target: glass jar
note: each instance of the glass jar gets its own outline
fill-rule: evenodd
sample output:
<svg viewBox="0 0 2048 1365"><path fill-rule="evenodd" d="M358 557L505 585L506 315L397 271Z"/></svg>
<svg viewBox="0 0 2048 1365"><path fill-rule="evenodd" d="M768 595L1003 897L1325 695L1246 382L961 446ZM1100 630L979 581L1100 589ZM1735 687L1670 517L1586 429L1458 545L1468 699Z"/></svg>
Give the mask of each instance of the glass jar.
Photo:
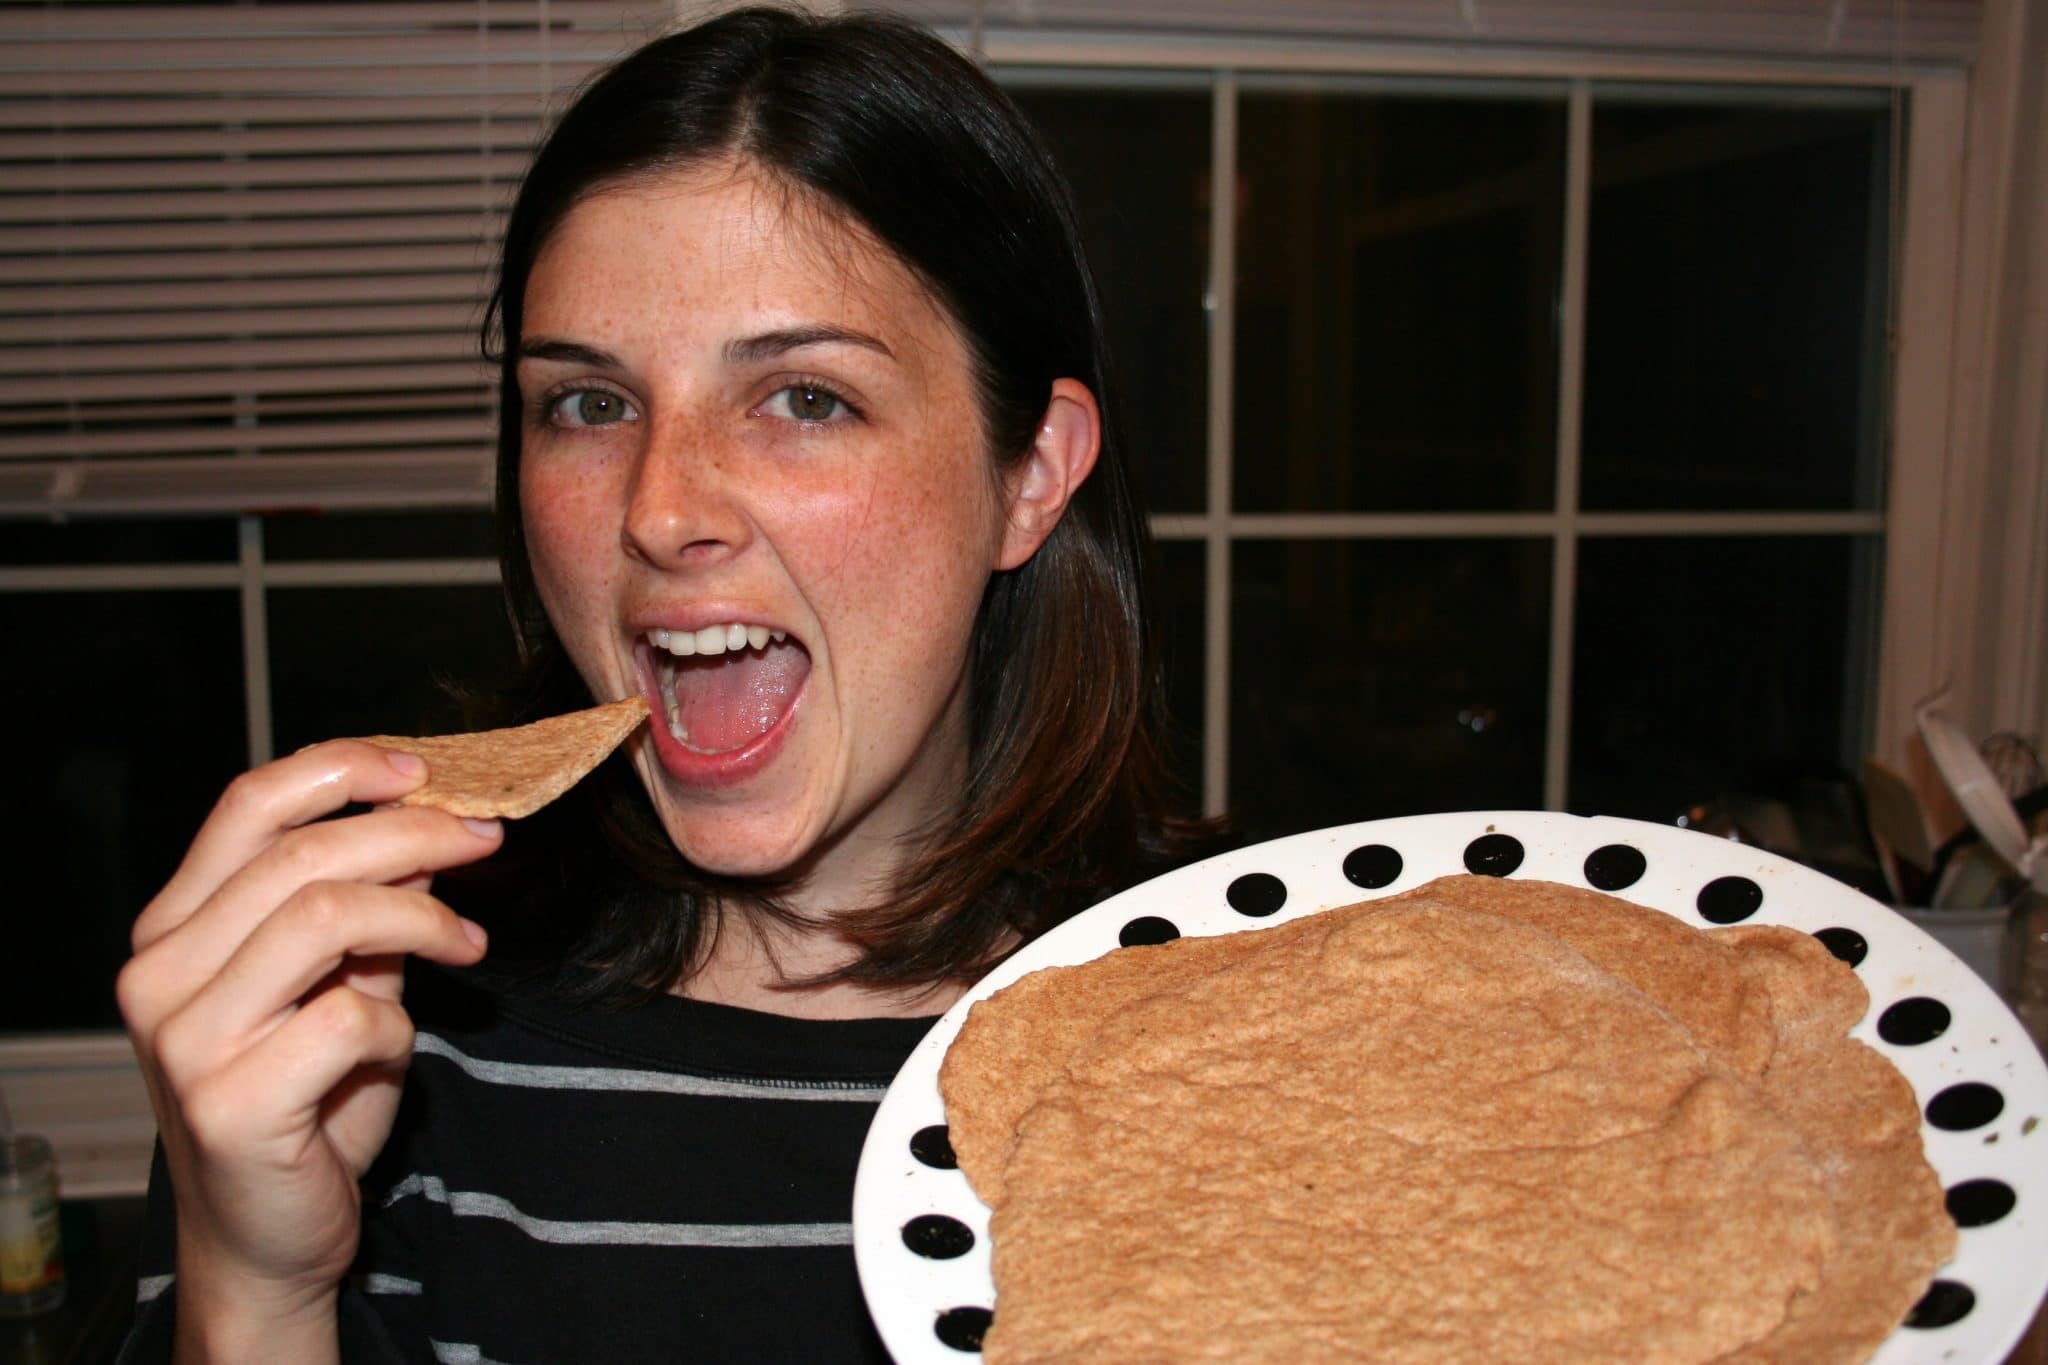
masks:
<svg viewBox="0 0 2048 1365"><path fill-rule="evenodd" d="M28 1317L54 1309L64 1300L65 1286L59 1223L60 1215L57 1173L52 1148L44 1138L32 1136L17 1136L0 1143L0 1317Z"/></svg>

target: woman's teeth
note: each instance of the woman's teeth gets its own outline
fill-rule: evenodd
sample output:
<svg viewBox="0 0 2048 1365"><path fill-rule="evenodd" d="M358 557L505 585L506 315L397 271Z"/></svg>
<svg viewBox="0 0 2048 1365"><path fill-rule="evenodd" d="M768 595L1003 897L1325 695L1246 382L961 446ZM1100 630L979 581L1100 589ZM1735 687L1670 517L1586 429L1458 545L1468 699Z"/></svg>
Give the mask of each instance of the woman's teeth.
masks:
<svg viewBox="0 0 2048 1365"><path fill-rule="evenodd" d="M741 747L767 732L786 708L808 669L808 658L799 644L789 643L787 631L756 624L729 622L694 630L650 629L645 637L654 651L654 675L661 713L674 740L700 753L724 753ZM685 667L681 661L692 656L732 656L713 664Z"/></svg>
<svg viewBox="0 0 2048 1365"><path fill-rule="evenodd" d="M780 642L786 639L786 632L757 625L735 623L709 626L695 631L659 629L649 632L651 644L676 656L712 655L749 648L762 649L771 641Z"/></svg>

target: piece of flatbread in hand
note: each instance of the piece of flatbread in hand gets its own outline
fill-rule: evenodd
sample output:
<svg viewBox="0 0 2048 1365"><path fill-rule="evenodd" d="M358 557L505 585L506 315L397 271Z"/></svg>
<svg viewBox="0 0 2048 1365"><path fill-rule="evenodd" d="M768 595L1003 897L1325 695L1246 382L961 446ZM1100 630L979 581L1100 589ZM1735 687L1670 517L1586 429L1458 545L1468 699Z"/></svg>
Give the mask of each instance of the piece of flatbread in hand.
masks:
<svg viewBox="0 0 2048 1365"><path fill-rule="evenodd" d="M461 734L423 737L370 736L363 741L383 748L416 754L429 765L426 784L400 799L399 804L432 807L470 818L517 818L532 814L565 792L614 750L649 714L645 698L635 695L611 703L517 727Z"/></svg>

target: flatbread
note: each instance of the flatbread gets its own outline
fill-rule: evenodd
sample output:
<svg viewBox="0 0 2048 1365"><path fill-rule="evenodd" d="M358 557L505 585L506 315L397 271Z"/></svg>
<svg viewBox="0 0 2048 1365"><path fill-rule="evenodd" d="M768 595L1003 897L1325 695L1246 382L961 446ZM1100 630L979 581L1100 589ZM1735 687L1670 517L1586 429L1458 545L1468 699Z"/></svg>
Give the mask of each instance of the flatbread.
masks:
<svg viewBox="0 0 2048 1365"><path fill-rule="evenodd" d="M1902 1076L1846 1032L1868 1008L1862 983L1810 936L1772 926L1701 932L1669 916L1596 892L1532 881L1461 877L1267 929L1121 950L1089 964L1034 973L973 1007L940 1072L955 1154L991 1214L998 1307L983 1352L992 1365L1044 1360L1443 1360L1847 1362L1866 1359L1898 1323L1955 1244L1938 1181L1921 1154L1917 1103Z"/></svg>
<svg viewBox="0 0 2048 1365"><path fill-rule="evenodd" d="M1792 1297L1816 1284L1835 1243L1818 1171L1794 1133L1651 1002L1548 933L1471 910L1414 903L1394 911L1318 915L1282 949L1249 956L1171 995L1154 995L1100 1033L1025 1118L991 1227L999 1303L983 1352L986 1361L1323 1360L1705 1361L1761 1336L1782 1321Z"/></svg>
<svg viewBox="0 0 2048 1365"><path fill-rule="evenodd" d="M363 742L420 756L428 766L427 783L401 799L399 804L431 807L472 818L523 817L540 809L569 789L615 749L649 714L645 698L635 695L611 703L517 727L452 735L418 737L370 736Z"/></svg>

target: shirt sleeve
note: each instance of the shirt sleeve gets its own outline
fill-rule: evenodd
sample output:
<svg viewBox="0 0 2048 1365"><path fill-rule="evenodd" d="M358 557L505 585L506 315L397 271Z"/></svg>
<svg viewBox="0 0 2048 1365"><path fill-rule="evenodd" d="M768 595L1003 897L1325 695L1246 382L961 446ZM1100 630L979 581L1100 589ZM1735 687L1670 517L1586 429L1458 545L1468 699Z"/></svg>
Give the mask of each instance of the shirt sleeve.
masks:
<svg viewBox="0 0 2048 1365"><path fill-rule="evenodd" d="M175 1216L162 1146L158 1143L153 1154L138 1261L135 1319L117 1360L117 1365L158 1365L172 1360L175 1245Z"/></svg>
<svg viewBox="0 0 2048 1365"><path fill-rule="evenodd" d="M407 1242L401 1230L374 1216L366 1190L366 1224L357 1266L340 1290L338 1306L340 1358L347 1365L391 1365L433 1358L425 1348L417 1281L403 1274L404 1266L388 1260L382 1269L371 1269L371 1262L400 1255ZM171 1365L175 1338L176 1304L175 1253L176 1237L175 1206L160 1142L153 1157L138 1264L136 1318L115 1365ZM403 1341L421 1343L416 1351L404 1348Z"/></svg>

